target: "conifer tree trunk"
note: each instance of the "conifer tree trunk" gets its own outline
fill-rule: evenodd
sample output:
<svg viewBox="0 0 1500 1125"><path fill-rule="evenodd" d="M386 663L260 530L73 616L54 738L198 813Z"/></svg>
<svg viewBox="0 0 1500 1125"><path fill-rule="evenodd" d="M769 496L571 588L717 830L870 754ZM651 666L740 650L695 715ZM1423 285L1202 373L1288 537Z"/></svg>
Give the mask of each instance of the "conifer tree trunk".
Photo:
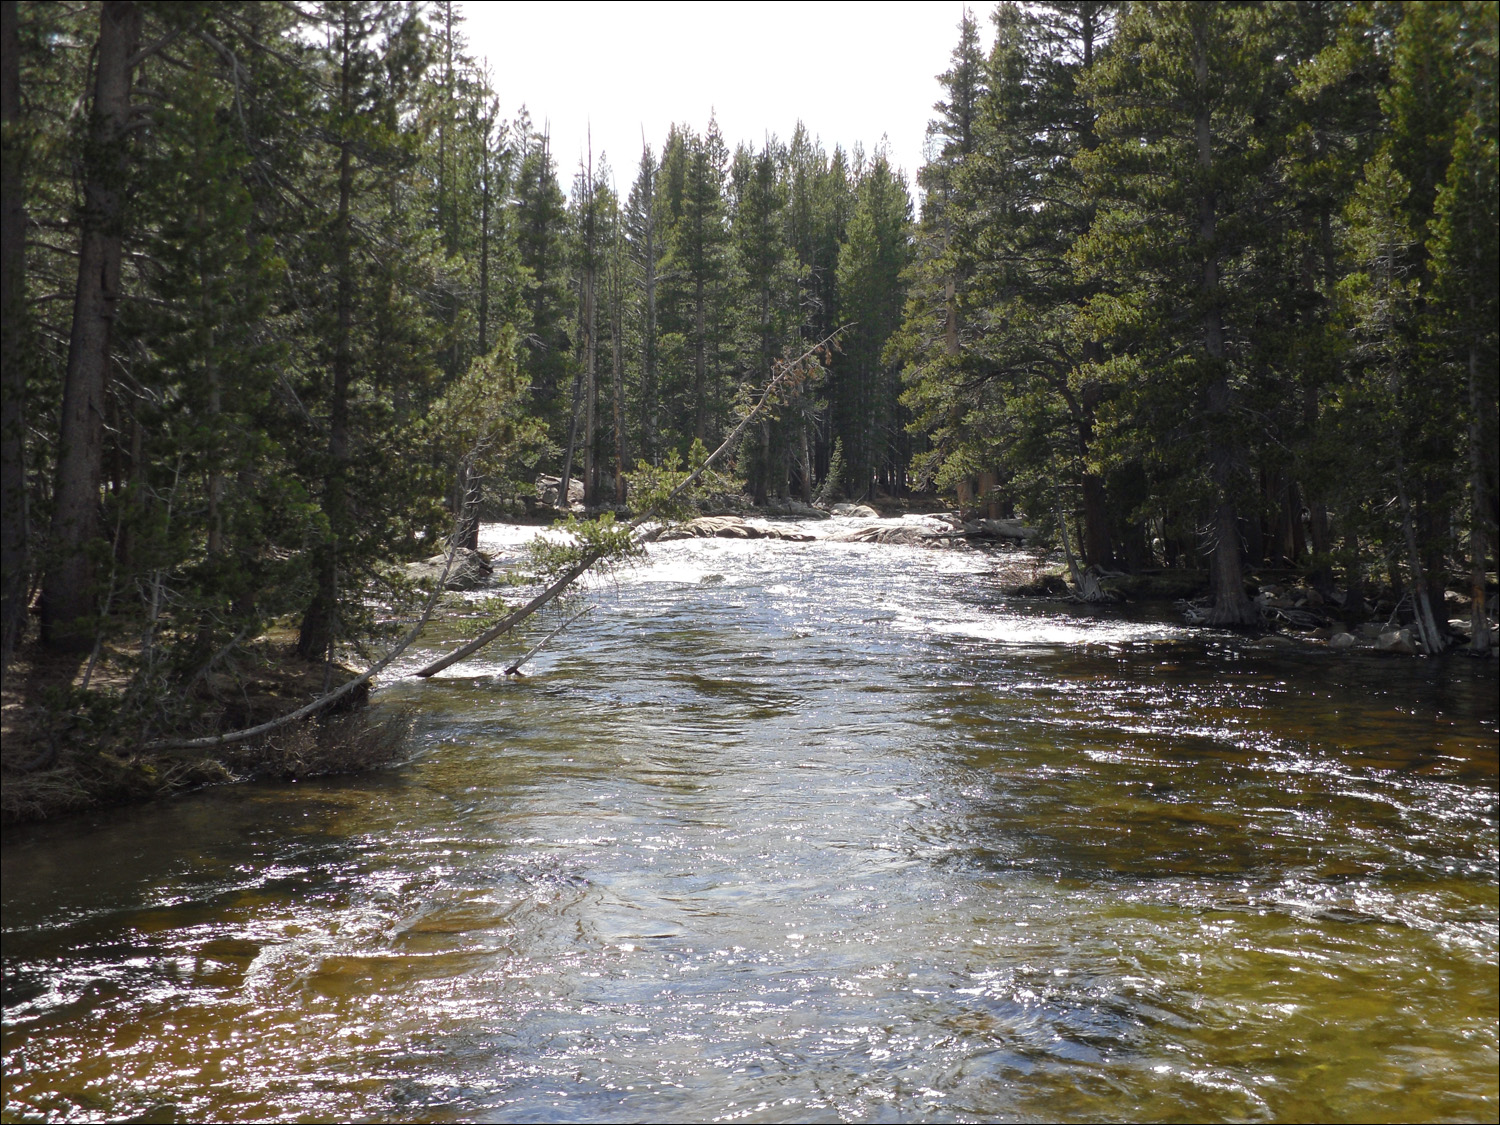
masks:
<svg viewBox="0 0 1500 1125"><path fill-rule="evenodd" d="M1396 466L1396 483L1402 519L1402 530L1410 569L1415 621L1420 639L1428 655L1435 655L1444 649L1444 639L1439 629L1431 606L1427 577L1422 564L1413 521L1412 505L1405 486L1402 459L1398 456ZM1392 573L1396 568L1392 562Z"/></svg>
<svg viewBox="0 0 1500 1125"><path fill-rule="evenodd" d="M769 419L760 422L759 463L753 490L752 503L762 507L767 504L769 491L771 439ZM767 278L766 287L761 290L759 315L761 344L761 363L766 374L762 377L769 380L773 366L771 355L770 326L770 282Z"/></svg>
<svg viewBox="0 0 1500 1125"><path fill-rule="evenodd" d="M654 460L658 454L657 292L656 197L654 180L645 193L644 256L645 322L643 327L641 407L642 415L641 433L643 446L643 455Z"/></svg>
<svg viewBox="0 0 1500 1125"><path fill-rule="evenodd" d="M1099 474L1085 469L1082 476L1084 561L1086 565L1108 565L1113 553L1104 480ZM1095 442L1094 413L1098 392L1080 394L1073 398L1080 457L1085 464ZM1084 362L1100 362L1104 350L1097 342L1091 341L1084 346Z"/></svg>
<svg viewBox="0 0 1500 1125"><path fill-rule="evenodd" d="M490 228L493 158L489 148L490 141L489 126L487 121L481 169L481 191L480 242L478 320L478 350L481 355L488 354L489 256Z"/></svg>
<svg viewBox="0 0 1500 1125"><path fill-rule="evenodd" d="M694 437L700 440L705 439L707 419L706 384L706 304L705 283L700 273L695 283L694 309L695 361L694 396L695 400Z"/></svg>
<svg viewBox="0 0 1500 1125"><path fill-rule="evenodd" d="M623 280L622 242L617 229L615 237L615 253L610 283L610 324L613 419L615 443L614 501L617 506L626 503L627 485L625 475L629 462L626 413L624 400L623 345Z"/></svg>
<svg viewBox="0 0 1500 1125"><path fill-rule="evenodd" d="M646 313L642 391L643 437L646 452L653 455L657 452L658 436L658 397L656 321L656 293L657 283L653 224L649 230L646 251L647 262L646 291Z"/></svg>
<svg viewBox="0 0 1500 1125"><path fill-rule="evenodd" d="M1192 49L1194 74L1200 94L1194 115L1200 178L1198 203L1200 244L1204 247L1201 281L1203 295L1208 299L1203 318L1203 343L1212 369L1206 393L1206 410L1210 431L1208 454L1211 480L1215 491L1211 572L1214 602L1209 617L1210 624L1236 626L1256 624L1258 616L1244 589L1238 514L1231 493L1237 458L1228 430L1234 425L1230 415L1231 400L1219 290L1219 264L1216 247L1217 201L1212 185L1212 129L1210 101L1208 97L1209 65L1204 12L1193 21Z"/></svg>
<svg viewBox="0 0 1500 1125"><path fill-rule="evenodd" d="M339 143L338 209L335 230L335 268L337 272L337 287L332 396L330 403L328 463L324 481L323 507L329 525L328 538L317 550L315 561L316 590L299 629L298 652L304 659L331 658L337 630L339 548L347 527L346 473L349 456L349 393L352 377L351 337L353 313L353 289L350 212L353 183L352 141L346 135ZM350 29L346 20L343 32L340 97L343 128L347 130L352 101Z"/></svg>
<svg viewBox="0 0 1500 1125"><path fill-rule="evenodd" d="M808 430L809 426L805 416L799 424L800 450L800 481L799 494L803 503L811 503L813 496L813 460Z"/></svg>
<svg viewBox="0 0 1500 1125"><path fill-rule="evenodd" d="M93 104L89 133L78 270L62 406L51 531L54 559L43 585L42 620L45 643L59 651L84 651L91 646L93 632L88 621L95 609L95 573L87 548L100 534L100 490L103 466L103 434L111 333L119 293L122 253L122 208L129 165L128 150L133 68L130 63L141 36L142 13L130 0L109 0L101 6Z"/></svg>
<svg viewBox="0 0 1500 1125"><path fill-rule="evenodd" d="M0 171L0 297L0 380L0 524L0 572L4 576L0 595L0 625L3 629L3 643L0 647L0 668L7 667L25 626L26 598L30 575L30 541L25 469L25 369L22 352L25 309L25 237L26 215L22 173L20 60L16 0L5 0L0 6L0 117L3 121L4 151Z"/></svg>
<svg viewBox="0 0 1500 1125"><path fill-rule="evenodd" d="M1471 407L1471 418L1469 426L1470 486L1470 533L1471 651L1486 655L1491 649L1487 601L1486 562L1491 546L1491 501L1487 494L1482 427L1484 419L1495 419L1495 403L1485 401L1479 373L1479 346L1471 336L1467 351L1468 388ZM1480 331L1480 323L1471 319L1471 333ZM1469 303L1473 317L1473 300Z"/></svg>
<svg viewBox="0 0 1500 1125"><path fill-rule="evenodd" d="M596 314L597 280L595 210L591 168L585 185L588 196L585 236L585 267L583 281L584 357L586 382L583 479L585 488L584 502L586 507L597 507L599 500L598 411L597 333Z"/></svg>

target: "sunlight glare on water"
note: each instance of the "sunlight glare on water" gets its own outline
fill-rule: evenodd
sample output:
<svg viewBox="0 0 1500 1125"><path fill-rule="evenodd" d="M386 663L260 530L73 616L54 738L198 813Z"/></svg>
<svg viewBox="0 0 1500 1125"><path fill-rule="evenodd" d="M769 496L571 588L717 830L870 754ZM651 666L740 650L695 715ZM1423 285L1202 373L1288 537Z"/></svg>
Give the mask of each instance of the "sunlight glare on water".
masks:
<svg viewBox="0 0 1500 1125"><path fill-rule="evenodd" d="M595 610L540 653L519 682L500 673L558 620L555 616L426 682L408 674L473 623L447 623L377 695L377 707L414 706L413 761L377 775L203 792L166 805L7 833L4 854L5 1120L745 1120L1493 1120L1497 1112L1496 684L1492 665L1303 652L1185 629L1155 616L1007 599L989 554L851 543L694 540L654 545L647 561L588 583ZM513 560L529 529L486 527L482 546Z"/></svg>

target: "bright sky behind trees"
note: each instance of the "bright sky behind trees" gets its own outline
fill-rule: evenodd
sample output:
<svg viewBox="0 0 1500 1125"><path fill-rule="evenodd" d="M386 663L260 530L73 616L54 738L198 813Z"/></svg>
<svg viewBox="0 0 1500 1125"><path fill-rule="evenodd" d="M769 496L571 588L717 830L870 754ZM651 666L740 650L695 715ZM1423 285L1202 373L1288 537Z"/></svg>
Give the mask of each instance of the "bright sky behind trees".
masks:
<svg viewBox="0 0 1500 1125"><path fill-rule="evenodd" d="M886 136L891 162L905 170L909 185L921 164L926 123L942 90L935 76L947 69L964 5L953 0L865 4L753 3L464 3L465 29L473 55L488 59L505 118L525 104L538 126L549 123L557 166L566 181L577 168L591 127L595 162L606 151L619 189L627 190L639 159L643 135L658 153L671 122L682 122L701 132L713 111L729 148L743 140L759 146L768 131L788 140L799 118L828 146L861 143L869 154Z"/></svg>

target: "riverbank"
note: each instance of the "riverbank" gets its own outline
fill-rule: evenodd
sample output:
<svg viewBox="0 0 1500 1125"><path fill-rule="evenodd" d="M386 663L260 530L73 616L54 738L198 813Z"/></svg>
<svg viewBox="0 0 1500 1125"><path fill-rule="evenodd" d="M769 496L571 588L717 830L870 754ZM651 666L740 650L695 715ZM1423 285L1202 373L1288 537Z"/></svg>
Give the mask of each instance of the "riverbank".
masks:
<svg viewBox="0 0 1500 1125"><path fill-rule="evenodd" d="M34 643L18 651L0 689L0 824L35 822L106 807L165 798L208 785L248 780L288 780L378 768L400 757L404 732L401 716L367 716L368 688L358 690L329 713L249 741L205 751L149 750L142 744L162 734L143 719L129 697L129 651L107 650L91 666L87 655L53 655ZM199 678L181 704L191 716L172 731L176 737L200 737L256 725L295 709L356 675L352 668L299 660L286 639L272 635L244 645L233 665Z"/></svg>
<svg viewBox="0 0 1500 1125"><path fill-rule="evenodd" d="M243 744L196 752L143 751L142 742L162 736L162 725L144 720L127 697L134 657L127 649L107 649L91 669L85 656L59 657L32 646L22 650L5 679L0 767L0 823L42 820L101 807L173 796L198 787L253 779L289 780L376 768L401 758L401 723L363 716L367 685L338 713L314 719ZM987 578L1004 598L1062 607L1080 603L1060 554L1035 545L1035 533L1013 521L962 521L952 513L903 510L885 514L852 505L806 517L735 504L738 515L707 516L675 529L671 538L700 538L856 545L864 549L947 548L982 557ZM238 650L232 663L194 681L190 700L175 700L174 737L191 737L243 729L293 711L356 675L352 668L302 662L292 650L290 634L270 634ZM1375 591L1372 602L1335 601L1314 590L1297 571L1262 571L1251 574L1247 588L1264 612L1264 635L1309 651L1414 655L1420 650L1399 618L1399 604L1389 591ZM514 581L519 545L465 555L466 566L450 578L439 620L443 631L465 636L504 609L495 592ZM1105 600L1192 625L1209 587L1206 572L1178 567L1127 574L1096 573ZM531 536L537 519L486 524L486 535L508 528L506 544ZM1453 591L1450 626L1456 633L1465 626L1466 599ZM411 580L430 578L431 560L407 567Z"/></svg>

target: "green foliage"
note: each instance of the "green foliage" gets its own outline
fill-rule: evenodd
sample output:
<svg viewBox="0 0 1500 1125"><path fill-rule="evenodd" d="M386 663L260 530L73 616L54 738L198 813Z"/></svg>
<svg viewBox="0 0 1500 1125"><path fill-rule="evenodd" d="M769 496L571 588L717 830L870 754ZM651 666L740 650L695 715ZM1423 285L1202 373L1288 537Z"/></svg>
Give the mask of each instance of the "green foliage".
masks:
<svg viewBox="0 0 1500 1125"><path fill-rule="evenodd" d="M565 538L538 536L528 544L523 568L542 584L549 583L586 560L593 559L595 566L606 571L644 555L644 548L630 524L616 522L612 513L606 513L595 519L579 519L570 515L566 522L557 528Z"/></svg>
<svg viewBox="0 0 1500 1125"><path fill-rule="evenodd" d="M846 470L841 439L836 439L833 450L830 456L828 471L817 493L817 503L824 505L832 503L843 495Z"/></svg>
<svg viewBox="0 0 1500 1125"><path fill-rule="evenodd" d="M538 420L529 414L531 384L517 362L518 340L515 328L507 324L499 329L499 337L488 353L474 357L463 374L451 382L428 410L427 437L455 468L462 466L494 480L502 489L518 490L523 484L517 475L546 448L545 432Z"/></svg>
<svg viewBox="0 0 1500 1125"><path fill-rule="evenodd" d="M1495 6L1481 4L1000 4L993 51L981 60L972 23L963 23L920 181L927 190L903 322L888 350L905 365L905 403L933 447L919 462L921 473L963 493L998 481L1000 495L1038 510L1081 507L1089 560L1143 563L1147 531L1165 537L1167 557L1198 552L1303 563L1326 581L1332 559L1360 575L1351 547L1361 541L1388 555L1400 540L1401 482L1406 481L1421 566L1434 590L1465 537L1480 557L1495 508Z"/></svg>

